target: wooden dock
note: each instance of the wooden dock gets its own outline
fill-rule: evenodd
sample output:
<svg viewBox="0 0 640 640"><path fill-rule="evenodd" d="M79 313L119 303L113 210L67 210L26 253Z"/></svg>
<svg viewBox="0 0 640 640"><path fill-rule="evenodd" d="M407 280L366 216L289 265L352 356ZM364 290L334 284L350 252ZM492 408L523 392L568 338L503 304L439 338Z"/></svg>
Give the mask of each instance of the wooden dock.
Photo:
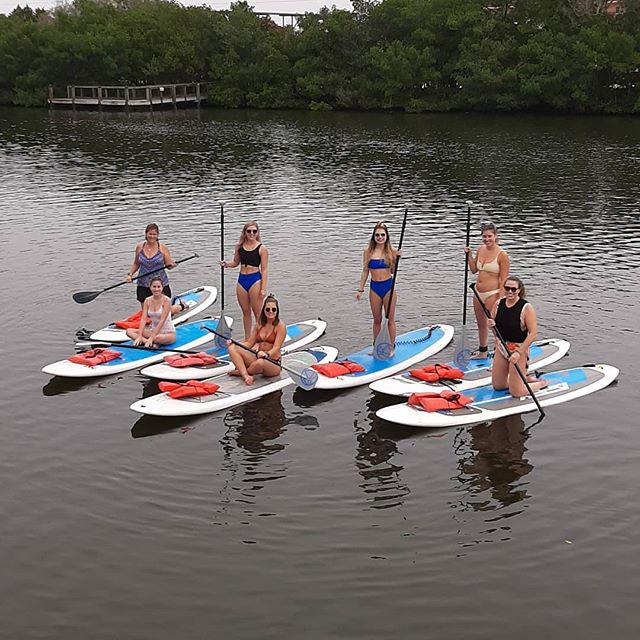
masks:
<svg viewBox="0 0 640 640"><path fill-rule="evenodd" d="M150 110L172 108L199 107L203 99L201 83L182 83L176 84L133 86L85 86L67 85L65 97L55 97L53 87L49 86L49 95L48 102L51 107L95 109L133 110L138 109Z"/></svg>

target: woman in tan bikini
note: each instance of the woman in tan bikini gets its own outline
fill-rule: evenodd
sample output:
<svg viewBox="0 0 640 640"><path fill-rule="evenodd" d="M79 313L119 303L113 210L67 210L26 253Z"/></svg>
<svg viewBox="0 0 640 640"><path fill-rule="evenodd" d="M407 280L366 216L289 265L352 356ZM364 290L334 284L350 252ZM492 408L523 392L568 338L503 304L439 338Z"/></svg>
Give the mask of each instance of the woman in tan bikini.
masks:
<svg viewBox="0 0 640 640"><path fill-rule="evenodd" d="M241 376L247 385L253 384L254 380L253 375L260 374L267 377L273 377L280 374L281 369L278 365L266 360L264 356L277 360L281 359L281 349L286 337L286 327L279 317L279 304L274 295L270 294L265 297L259 317L248 339L242 344L257 352L256 356L229 341L228 346L230 357L236 368L230 375Z"/></svg>
<svg viewBox="0 0 640 640"><path fill-rule="evenodd" d="M469 268L473 274L478 274L476 285L476 290L487 309L491 310L501 295L503 285L509 274L510 263L508 253L497 244L497 227L492 223L482 223L481 228L481 233L483 244L477 250L475 257L469 246L465 247ZM487 357L488 349L488 329L487 318L477 298L474 296L473 301L479 336L479 348L474 357L482 359Z"/></svg>

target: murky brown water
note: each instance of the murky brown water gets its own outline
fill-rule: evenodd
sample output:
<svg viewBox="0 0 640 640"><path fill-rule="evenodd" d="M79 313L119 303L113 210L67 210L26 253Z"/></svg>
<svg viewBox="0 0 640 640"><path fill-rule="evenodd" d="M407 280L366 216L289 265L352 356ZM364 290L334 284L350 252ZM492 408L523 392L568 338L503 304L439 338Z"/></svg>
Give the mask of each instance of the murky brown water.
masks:
<svg viewBox="0 0 640 640"><path fill-rule="evenodd" d="M640 474L638 303L640 291L640 119L214 112L120 116L1 109L0 114L0 285L3 331L2 445L0 449L1 637L21 639L328 638L598 638L613 631L621 640L639 636L637 605L640 514L636 495ZM146 223L156 220L175 257L202 254L171 273L174 291L205 283L219 284L218 202L226 201L227 247L248 218L258 219L272 256L270 286L279 296L288 322L319 316L330 323L324 341L348 353L369 341L368 305L354 302L362 250L373 222L384 217L397 234L405 202L411 213L398 285L400 330L428 322L460 323L465 206L472 199L475 222L490 218L503 228L502 239L538 310L541 336L570 339L572 352L559 366L605 361L621 368L620 383L598 394L549 409L546 420L524 436L536 416L515 417L486 426L432 432L382 426L372 415L379 404L366 387L335 396L286 390L231 411L182 422L139 419L127 407L154 387L136 372L87 383L49 381L40 366L70 354L77 327L95 328L135 307L132 290L121 287L82 307L72 302L71 292L119 282ZM238 320L231 278L226 283L227 307Z"/></svg>

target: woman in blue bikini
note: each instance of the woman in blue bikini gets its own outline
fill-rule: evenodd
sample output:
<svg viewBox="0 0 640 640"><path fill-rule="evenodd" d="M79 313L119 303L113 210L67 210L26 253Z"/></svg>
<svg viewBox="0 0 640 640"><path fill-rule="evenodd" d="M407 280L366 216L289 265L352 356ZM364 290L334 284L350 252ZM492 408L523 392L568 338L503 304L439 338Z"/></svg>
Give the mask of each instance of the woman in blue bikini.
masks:
<svg viewBox="0 0 640 640"><path fill-rule="evenodd" d="M235 247L234 258L230 261L221 260L220 264L224 268L233 268L240 265L240 272L236 288L237 298L243 314L243 323L245 338L247 341L252 331L252 311L257 321L260 315L262 307L262 302L266 294L267 287L268 259L268 251L266 247L261 241L259 226L254 220L244 225L238 242Z"/></svg>
<svg viewBox="0 0 640 640"><path fill-rule="evenodd" d="M394 290L393 300L390 300L390 293L393 282L393 272L396 259L399 253L392 245L389 236L387 226L382 222L378 222L374 228L369 243L363 253L363 266L359 286L354 297L359 301L364 290L365 285L370 273L371 277L369 299L373 317L373 336L374 342L381 328L383 313L389 308L388 326L391 343L395 343L396 332L395 311L397 296Z"/></svg>

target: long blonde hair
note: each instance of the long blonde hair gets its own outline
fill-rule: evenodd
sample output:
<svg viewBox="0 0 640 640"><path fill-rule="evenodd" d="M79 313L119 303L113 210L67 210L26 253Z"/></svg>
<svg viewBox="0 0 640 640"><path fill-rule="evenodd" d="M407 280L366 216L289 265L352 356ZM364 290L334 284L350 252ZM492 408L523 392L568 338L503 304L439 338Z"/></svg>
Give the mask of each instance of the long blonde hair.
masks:
<svg viewBox="0 0 640 640"><path fill-rule="evenodd" d="M369 243L364 251L368 259L377 247L375 236L376 231L379 229L383 230L386 234L386 238L383 251L384 260L391 270L394 266L396 255L396 251L391 242L388 229L386 225L383 221L379 221L375 226L372 232Z"/></svg>
<svg viewBox="0 0 640 640"><path fill-rule="evenodd" d="M260 230L258 223L254 221L248 221L243 227L238 241L236 245L236 249L240 248L243 244L246 237L246 230L250 227L255 226L258 232L254 237L257 241L257 242L262 243L261 237Z"/></svg>

